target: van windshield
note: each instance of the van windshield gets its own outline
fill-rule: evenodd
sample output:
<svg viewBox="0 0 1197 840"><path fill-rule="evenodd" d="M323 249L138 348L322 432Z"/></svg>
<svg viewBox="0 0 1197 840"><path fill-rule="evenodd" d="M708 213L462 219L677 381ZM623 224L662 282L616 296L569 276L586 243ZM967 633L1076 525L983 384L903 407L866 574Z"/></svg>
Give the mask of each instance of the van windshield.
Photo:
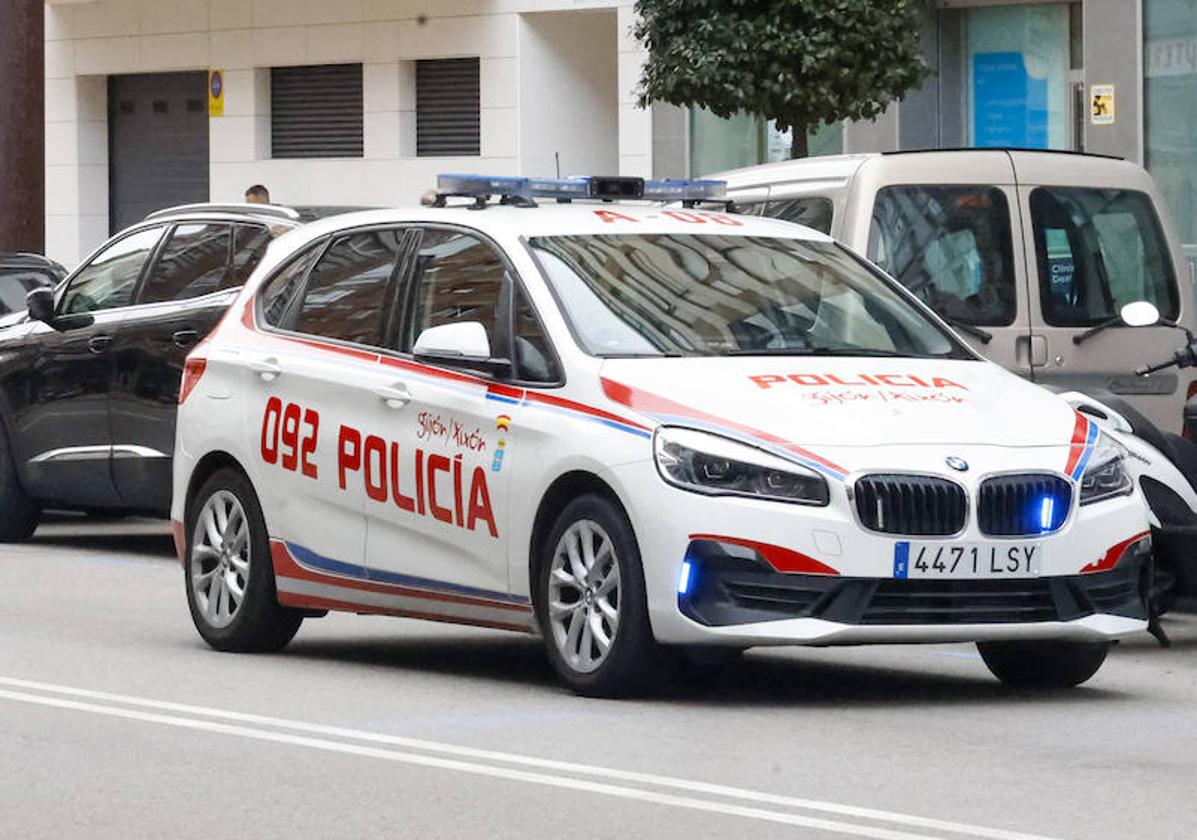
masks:
<svg viewBox="0 0 1197 840"><path fill-rule="evenodd" d="M1031 193L1030 204L1036 247L1041 300L1045 322L1054 326L1091 327L1113 319L1124 304L1141 300L1154 303L1165 319L1174 320L1179 314L1179 297L1173 264L1163 232L1148 194L1127 190L1069 187L1038 187Z"/></svg>
<svg viewBox="0 0 1197 840"><path fill-rule="evenodd" d="M683 234L607 234L536 237L529 243L585 352L602 357L774 355L822 355L974 358L889 283L834 243L763 237Z"/></svg>
<svg viewBox="0 0 1197 840"><path fill-rule="evenodd" d="M884 187L876 195L866 255L951 323L979 326L1008 326L1016 320L1017 302L1009 208L1003 191L991 186L911 186Z"/></svg>

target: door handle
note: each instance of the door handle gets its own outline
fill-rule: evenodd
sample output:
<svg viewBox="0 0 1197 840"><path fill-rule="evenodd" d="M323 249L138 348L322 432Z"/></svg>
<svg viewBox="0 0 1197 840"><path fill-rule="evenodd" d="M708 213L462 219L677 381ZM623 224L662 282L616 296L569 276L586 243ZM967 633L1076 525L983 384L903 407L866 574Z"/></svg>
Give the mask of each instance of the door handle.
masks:
<svg viewBox="0 0 1197 840"><path fill-rule="evenodd" d="M172 333L172 341L175 346L182 349L193 346L198 340L199 336L198 331L191 329L184 329Z"/></svg>
<svg viewBox="0 0 1197 840"><path fill-rule="evenodd" d="M97 354L104 352L109 346L113 340L112 336L106 335L96 335L89 339L88 344L90 351Z"/></svg>
<svg viewBox="0 0 1197 840"><path fill-rule="evenodd" d="M400 382L389 386L380 386L374 389L374 393L391 409L399 409L405 406L413 400L413 396L405 384Z"/></svg>
<svg viewBox="0 0 1197 840"><path fill-rule="evenodd" d="M264 382L271 382L281 374L282 370L276 358L271 357L263 359L253 359L248 362L248 367L257 374Z"/></svg>

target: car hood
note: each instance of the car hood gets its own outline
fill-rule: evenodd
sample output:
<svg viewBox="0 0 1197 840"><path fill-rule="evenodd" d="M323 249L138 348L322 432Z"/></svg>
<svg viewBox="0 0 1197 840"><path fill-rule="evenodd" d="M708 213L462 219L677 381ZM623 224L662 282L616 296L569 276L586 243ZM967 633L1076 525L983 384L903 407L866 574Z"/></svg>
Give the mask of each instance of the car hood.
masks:
<svg viewBox="0 0 1197 840"><path fill-rule="evenodd" d="M26 310L19 311L10 313L6 315L0 316L0 330L23 323L26 319Z"/></svg>
<svg viewBox="0 0 1197 840"><path fill-rule="evenodd" d="M989 362L960 360L787 357L624 359L604 361L601 371L605 393L612 399L658 422L696 426L807 446L862 447L883 445L966 444L1015 447L1068 445L1075 431L1077 415L1065 401Z"/></svg>

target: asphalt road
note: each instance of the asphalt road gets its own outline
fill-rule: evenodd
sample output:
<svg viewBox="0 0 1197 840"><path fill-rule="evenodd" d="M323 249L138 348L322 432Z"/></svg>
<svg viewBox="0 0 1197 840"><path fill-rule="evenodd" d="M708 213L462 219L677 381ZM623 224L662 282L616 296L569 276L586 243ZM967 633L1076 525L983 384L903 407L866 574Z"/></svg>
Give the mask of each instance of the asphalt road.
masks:
<svg viewBox="0 0 1197 840"><path fill-rule="evenodd" d="M307 622L285 653L267 656L224 655L206 649L191 626L167 529L157 522L76 520L45 525L29 545L0 547L0 838L214 838L231 837L572 838L989 838L996 840L1111 838L1193 839L1197 832L1197 616L1179 615L1166 622L1175 647L1162 651L1147 637L1121 644L1095 679L1081 690L1040 696L1015 693L995 683L969 645L754 652L713 682L682 682L658 698L634 702L579 699L557 687L536 639L399 619L338 616Z"/></svg>

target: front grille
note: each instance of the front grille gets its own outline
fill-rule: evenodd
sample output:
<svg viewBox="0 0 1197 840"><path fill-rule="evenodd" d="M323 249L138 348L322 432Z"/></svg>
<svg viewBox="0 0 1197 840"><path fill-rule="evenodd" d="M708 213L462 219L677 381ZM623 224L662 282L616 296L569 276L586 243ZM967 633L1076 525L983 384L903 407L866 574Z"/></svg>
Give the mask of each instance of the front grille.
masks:
<svg viewBox="0 0 1197 840"><path fill-rule="evenodd" d="M1048 474L1024 474L993 477L983 482L980 489L977 506L978 526L983 533L994 536L1035 536L1053 532L1061 527L1068 517L1072 501L1072 484L1064 478Z"/></svg>
<svg viewBox="0 0 1197 840"><path fill-rule="evenodd" d="M860 624L948 624L1036 622L1057 620L1059 615L1051 589L1051 579L1027 579L1010 581L976 580L936 581L928 580L882 580L859 619Z"/></svg>
<svg viewBox="0 0 1197 840"><path fill-rule="evenodd" d="M893 474L877 474L863 477L856 482L855 495L858 514L863 525L870 530L882 533L915 536L944 536L956 534L964 528L967 514L967 497L963 488L952 481L936 477Z"/></svg>

